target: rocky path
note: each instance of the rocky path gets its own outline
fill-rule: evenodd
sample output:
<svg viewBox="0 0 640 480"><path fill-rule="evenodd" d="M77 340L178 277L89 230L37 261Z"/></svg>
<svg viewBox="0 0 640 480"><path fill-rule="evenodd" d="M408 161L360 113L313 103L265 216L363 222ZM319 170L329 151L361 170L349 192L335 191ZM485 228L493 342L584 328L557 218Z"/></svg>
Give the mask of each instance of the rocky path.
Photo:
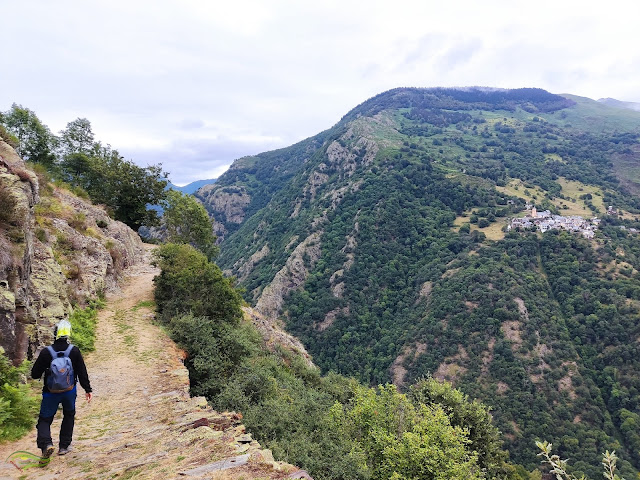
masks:
<svg viewBox="0 0 640 480"><path fill-rule="evenodd" d="M159 327L152 324L153 277L159 272L150 266L148 260L132 269L122 291L108 299L106 308L100 312L95 352L85 355L94 394L93 401L87 404L80 386L77 404L76 424L72 453L65 456L54 455L49 466L21 471L6 463L0 464L0 478L41 479L164 479L309 478L292 466L273 461L269 450L262 450L241 425L241 416L233 413L218 413L210 409L203 398L189 398L188 372L182 364L183 354ZM0 462L16 450L24 450L36 453L35 430L19 441L0 446ZM61 411L51 427L55 445L58 435Z"/></svg>

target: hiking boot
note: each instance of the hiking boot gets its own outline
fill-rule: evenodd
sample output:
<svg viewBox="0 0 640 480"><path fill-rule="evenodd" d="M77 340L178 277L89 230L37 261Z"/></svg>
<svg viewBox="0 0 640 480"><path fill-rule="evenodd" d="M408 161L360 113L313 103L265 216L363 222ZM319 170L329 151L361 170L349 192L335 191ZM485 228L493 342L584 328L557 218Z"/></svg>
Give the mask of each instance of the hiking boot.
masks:
<svg viewBox="0 0 640 480"><path fill-rule="evenodd" d="M42 457L44 458L48 458L52 455L55 450L54 446L51 444L48 445L42 449Z"/></svg>
<svg viewBox="0 0 640 480"><path fill-rule="evenodd" d="M66 455L66 454L71 452L72 451L72 447L70 446L66 446L68 447L63 447L59 448L58 453L58 455Z"/></svg>

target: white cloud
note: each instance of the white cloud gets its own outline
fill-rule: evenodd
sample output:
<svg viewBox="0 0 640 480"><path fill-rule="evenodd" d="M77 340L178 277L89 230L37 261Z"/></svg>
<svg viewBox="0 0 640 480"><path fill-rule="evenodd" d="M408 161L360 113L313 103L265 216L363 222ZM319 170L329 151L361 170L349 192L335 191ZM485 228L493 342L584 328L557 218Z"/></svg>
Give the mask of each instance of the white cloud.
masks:
<svg viewBox="0 0 640 480"><path fill-rule="evenodd" d="M350 1L298 2L293 0L237 1L112 1L42 0L26 2L3 2L3 43L3 74L0 78L0 110L17 102L32 109L56 132L78 116L91 119L97 136L142 164L161 158L175 181L184 182L207 176L242 155L285 146L329 128L351 108L381 91L401 86L446 86L479 85L506 87L533 86L597 98L607 96L639 102L640 43L635 42L640 3L632 0L613 0L604 5L574 1L457 0L449 2L419 1Z"/></svg>

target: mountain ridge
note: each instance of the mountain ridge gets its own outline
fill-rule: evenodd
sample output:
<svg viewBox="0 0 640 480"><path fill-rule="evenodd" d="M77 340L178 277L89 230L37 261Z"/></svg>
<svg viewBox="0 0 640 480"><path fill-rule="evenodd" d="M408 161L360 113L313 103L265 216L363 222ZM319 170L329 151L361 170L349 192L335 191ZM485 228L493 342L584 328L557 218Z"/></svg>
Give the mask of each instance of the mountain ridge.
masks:
<svg viewBox="0 0 640 480"><path fill-rule="evenodd" d="M528 466L534 465L533 439L558 435L578 441L560 443L560 455L583 458L577 469L596 475L597 451L611 447L614 437L625 444L626 474L637 472L636 439L623 424L626 417L640 414L633 360L619 365L618 390L626 392L624 407L612 403L606 368L616 363L610 355L592 353L608 349L637 350L637 342L620 345L603 331L592 337L581 325L589 315L604 316L630 339L640 336L632 320L636 307L624 300L635 283L636 261L632 237L617 233L636 225L640 203L630 187L637 185L639 115L578 97L554 95L539 89L498 90L396 89L377 95L351 110L333 127L292 147L241 159L212 186L196 194L215 218L217 232L223 238L220 264L246 288L245 298L269 315L280 317L294 335L300 338L322 370L336 370L375 384L391 378L391 371L406 373L395 377L409 383L427 374L450 380L471 395L491 404L514 459ZM509 218L525 215L527 202L556 213L567 211L603 218L602 226L592 243L555 231L542 235L503 232ZM594 299L601 288L615 292L584 309L573 304L584 291ZM568 258L583 258L583 271L573 271ZM613 204L623 217L605 216L605 208ZM550 406L560 403L563 412Z"/></svg>

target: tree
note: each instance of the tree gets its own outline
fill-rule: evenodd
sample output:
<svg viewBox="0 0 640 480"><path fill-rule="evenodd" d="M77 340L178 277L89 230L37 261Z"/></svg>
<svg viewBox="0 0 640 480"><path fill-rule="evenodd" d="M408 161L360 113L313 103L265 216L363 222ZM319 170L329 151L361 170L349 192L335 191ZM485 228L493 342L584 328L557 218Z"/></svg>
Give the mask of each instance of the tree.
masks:
<svg viewBox="0 0 640 480"><path fill-rule="evenodd" d="M174 316L188 313L192 313L196 317L207 317L212 323L237 325L242 316L240 295L233 285L232 280L225 278L217 265L209 261L203 253L189 245L169 243L163 246L154 252L154 264L161 268L161 274L154 278L155 287L155 295L159 316L162 321L167 322Z"/></svg>
<svg viewBox="0 0 640 480"><path fill-rule="evenodd" d="M411 387L408 394L413 403L429 405L440 405L447 411L451 425L468 428L468 436L472 450L478 453L478 463L483 470L487 471L489 478L505 478L512 472L512 468L507 464L507 453L501 448L502 440L499 431L493 424L488 407L476 400L471 401L467 396L447 382L440 382L432 378L427 378L420 381Z"/></svg>
<svg viewBox="0 0 640 480"><path fill-rule="evenodd" d="M160 204L166 197L167 174L163 172L160 164L144 167L140 167L120 156L116 150L108 150L105 157L96 157L102 183L96 184L94 189L88 193L100 203L104 203L114 211L114 218L123 222L135 230L144 225L157 225L159 221L158 213L147 206Z"/></svg>
<svg viewBox="0 0 640 480"><path fill-rule="evenodd" d="M14 103L9 111L0 114L0 121L6 128L8 132L18 139L18 144L16 150L23 160L41 164L50 169L54 166L56 159L54 152L57 147L58 141L57 137L41 122L34 112L28 109Z"/></svg>
<svg viewBox="0 0 640 480"><path fill-rule="evenodd" d="M161 165L154 165L142 168L123 158L118 151L95 143L92 152L80 151L68 153L60 163L60 170L64 180L74 185L82 187L89 195L93 202L103 204L110 209L114 218L121 221L136 230L143 225L151 226L159 223L157 212L148 208L149 205L159 205L166 197L167 174L162 171Z"/></svg>
<svg viewBox="0 0 640 480"><path fill-rule="evenodd" d="M71 154L80 153L88 155L99 145L94 140L94 135L92 131L91 124L89 120L85 118L79 118L68 123L66 129L60 132L60 142L64 157Z"/></svg>
<svg viewBox="0 0 640 480"><path fill-rule="evenodd" d="M438 479L482 479L483 475L477 461L477 454L469 446L468 430L460 426L453 426L447 414L441 405L414 404L392 384L376 388L357 387L354 398L347 406L336 403L332 409L331 414L341 434L353 442L349 455L361 466L363 477L376 480L389 479L399 480Z"/></svg>
<svg viewBox="0 0 640 480"><path fill-rule="evenodd" d="M170 190L167 194L166 205L164 209L164 220L167 230L167 241L173 243L180 243L189 244L197 248L205 254L209 260L213 260L217 255L219 250L215 244L216 238L213 232L213 224L203 205L192 196L175 190Z"/></svg>

